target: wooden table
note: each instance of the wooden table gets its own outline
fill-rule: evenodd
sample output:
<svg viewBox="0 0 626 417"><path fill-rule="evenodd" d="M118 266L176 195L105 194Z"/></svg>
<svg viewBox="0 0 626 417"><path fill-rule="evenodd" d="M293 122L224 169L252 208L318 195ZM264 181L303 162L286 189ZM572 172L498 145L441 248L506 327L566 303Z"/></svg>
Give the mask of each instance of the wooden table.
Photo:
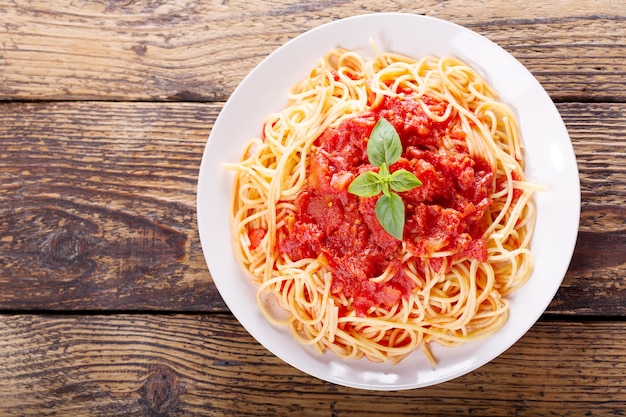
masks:
<svg viewBox="0 0 626 417"><path fill-rule="evenodd" d="M551 2L512 0L389 1L385 0L325 1L84 1L0 1L0 416L281 416L447 415L510 416L565 415L604 416L626 414L626 210L623 203L626 193L626 8L621 0L559 0ZM437 386L400 392L370 392L336 386L310 377L280 361L257 343L231 315L216 290L202 255L196 224L195 201L197 175L204 146L216 116L235 87L254 66L282 43L320 24L351 15L384 11L404 11L436 17L464 25L501 45L531 70L555 101L571 135L580 170L582 209L578 243L564 282L545 315L518 343L492 362L467 375Z"/></svg>

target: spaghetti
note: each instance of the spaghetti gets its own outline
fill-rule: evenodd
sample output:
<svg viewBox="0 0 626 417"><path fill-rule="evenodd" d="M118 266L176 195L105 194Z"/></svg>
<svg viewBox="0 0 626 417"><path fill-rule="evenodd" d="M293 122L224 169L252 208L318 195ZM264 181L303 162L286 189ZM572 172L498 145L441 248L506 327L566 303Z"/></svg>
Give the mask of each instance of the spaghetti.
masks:
<svg viewBox="0 0 626 417"><path fill-rule="evenodd" d="M301 343L312 345L322 351L328 349L343 358L359 358L396 363L419 347L434 362L429 343L453 346L496 332L508 319L507 295L525 283L534 267L529 247L535 216L532 196L537 187L525 181L523 152L516 119L511 109L497 100L496 92L471 68L454 57L416 59L384 52L369 60L350 50L334 49L321 59L311 73L291 90L285 109L267 116L261 137L250 140L239 163L226 165L235 172L232 212L233 245L238 261L259 286L258 303L270 322L287 326ZM407 210L402 242L385 233L376 219L374 199L354 196L346 191L351 181L360 173L376 169L367 161L367 139L378 118L389 119L402 139L403 155L389 170L408 169L420 179L423 186L400 194Z"/></svg>

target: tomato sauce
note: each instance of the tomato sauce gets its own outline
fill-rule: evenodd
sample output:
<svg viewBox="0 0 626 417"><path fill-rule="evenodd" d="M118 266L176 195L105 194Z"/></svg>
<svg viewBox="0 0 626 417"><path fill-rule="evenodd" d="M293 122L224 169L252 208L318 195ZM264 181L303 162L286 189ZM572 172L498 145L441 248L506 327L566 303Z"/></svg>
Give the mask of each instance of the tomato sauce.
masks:
<svg viewBox="0 0 626 417"><path fill-rule="evenodd" d="M346 192L349 185L361 172L379 170L368 162L367 139L379 118L383 117L393 124L402 140L403 155L389 170L405 169L414 173L422 181L422 186L400 194L405 204L405 224L403 238L409 253L421 262L430 262L431 267L444 267L445 263L436 258L428 259L436 251L453 251L456 257L472 257L482 261L487 259L486 245L482 237L484 231L482 219L491 202L489 196L493 190L493 172L486 162L470 156L463 145L451 150L443 148L443 139L449 137L463 144L465 137L453 116L442 122L434 122L425 113L417 100L406 98L387 98L378 106L357 117L345 120L336 128L327 129L317 140L311 156L308 183L294 202L298 209L277 232L278 250L293 260L316 257L333 271L332 293L351 299L357 315L365 315L371 306L392 306L410 295L416 284L402 272L400 257L403 243L386 232L377 220L374 208L378 197L362 198ZM423 101L434 114L445 115L446 104L424 96ZM393 277L384 283L374 283L369 279L383 273L390 266Z"/></svg>

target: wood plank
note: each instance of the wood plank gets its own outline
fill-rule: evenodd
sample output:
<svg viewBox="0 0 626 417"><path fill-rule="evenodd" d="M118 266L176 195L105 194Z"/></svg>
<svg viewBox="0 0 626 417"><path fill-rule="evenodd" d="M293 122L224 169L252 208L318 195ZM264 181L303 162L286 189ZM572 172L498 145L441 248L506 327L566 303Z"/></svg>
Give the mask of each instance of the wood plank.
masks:
<svg viewBox="0 0 626 417"><path fill-rule="evenodd" d="M340 387L310 377L282 362L256 343L232 317L225 315L142 315L78 316L2 315L0 319L0 390L0 414L4 416L138 416L305 415L309 416L420 415L542 416L547 415L590 416L621 415L626 406L626 359L623 347L626 342L626 324L619 322L582 322L540 321L515 345L494 361L469 374L438 386L398 392L372 392Z"/></svg>
<svg viewBox="0 0 626 417"><path fill-rule="evenodd" d="M204 262L196 228L195 201L197 174L205 142L222 104L184 103L121 103L79 102L45 103L4 103L0 112L0 266L0 309L98 310L225 311L225 307L212 283ZM626 104L595 104L563 103L559 108L572 138L580 169L582 196L582 210L579 240L571 266L549 312L559 314L626 315L626 287L623 274L626 261L626 209L622 206L626 193L626 145L622 134L626 126Z"/></svg>
<svg viewBox="0 0 626 417"><path fill-rule="evenodd" d="M581 190L581 216L578 240L570 267L561 287L549 309L562 314L589 314L622 315L626 313L626 291L622 282L626 265L626 209L623 204L626 199L626 143L622 133L626 127L626 107L622 105L568 103L557 105L571 137L580 172Z"/></svg>
<svg viewBox="0 0 626 417"><path fill-rule="evenodd" d="M206 105L103 103L4 104L0 116L0 261L3 271L0 277L0 307L23 309L108 309L195 310L224 309L210 278L197 235L195 209L197 176L204 147L219 107Z"/></svg>
<svg viewBox="0 0 626 417"><path fill-rule="evenodd" d="M589 100L623 101L626 97L626 42L626 18L611 0L554 1L540 4L519 0L497 0L485 6L481 0L390 2L385 0L329 1L314 2L264 1L195 2L188 0L161 2L86 2L34 0L27 2L0 1L0 65L2 69L0 100L144 100L211 101L225 100L248 72L277 47L307 30L336 19L370 12L403 12L429 15L464 25L499 44L529 68L556 101Z"/></svg>

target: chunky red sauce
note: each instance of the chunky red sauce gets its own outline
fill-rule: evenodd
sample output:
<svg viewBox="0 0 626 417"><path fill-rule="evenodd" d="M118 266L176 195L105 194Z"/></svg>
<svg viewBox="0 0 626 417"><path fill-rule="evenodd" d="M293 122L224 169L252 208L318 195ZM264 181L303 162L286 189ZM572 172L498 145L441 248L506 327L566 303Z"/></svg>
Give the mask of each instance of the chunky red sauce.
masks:
<svg viewBox="0 0 626 417"><path fill-rule="evenodd" d="M394 125L403 143L403 156L390 167L391 172L401 168L411 171L423 182L422 186L400 194L405 204L406 216L404 239L411 254L437 269L444 264L436 258L428 259L434 251L454 251L457 257L471 256L482 261L487 259L486 245L481 237L484 231L481 220L491 201L489 197L493 184L493 172L486 162L471 157L461 145L452 151L442 148L442 138L449 137L463 141L465 136L453 119L435 123L425 114L417 101L410 99L388 98L378 107L340 124L337 128L329 129L318 138L311 156L309 182L295 202L298 210L278 232L278 250L294 260L310 257L318 258L333 271L332 293L351 299L358 315L365 315L370 306L393 306L413 291L416 284L402 272L400 258L401 242L387 233L378 222L374 209L376 198L360 198L347 192L347 187L361 172L379 169L369 163L367 156L367 138L379 118L384 117ZM377 285L368 279L381 274L389 266L395 269L393 279ZM446 105L425 97L425 102L434 113L444 115Z"/></svg>

